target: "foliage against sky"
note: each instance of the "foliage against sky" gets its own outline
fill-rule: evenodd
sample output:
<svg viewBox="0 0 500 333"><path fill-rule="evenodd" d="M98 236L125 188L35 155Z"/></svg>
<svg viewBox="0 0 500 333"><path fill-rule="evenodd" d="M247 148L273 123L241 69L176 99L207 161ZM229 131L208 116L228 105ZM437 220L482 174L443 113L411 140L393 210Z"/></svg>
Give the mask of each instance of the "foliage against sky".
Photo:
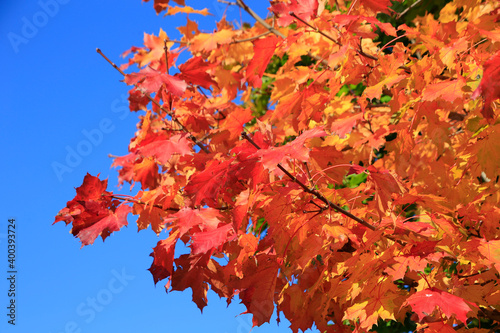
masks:
<svg viewBox="0 0 500 333"><path fill-rule="evenodd" d="M229 301L239 298L257 326L269 321L275 308L291 322L291 331L306 330L314 325L322 332L356 332L411 329L440 332L497 327L499 320L500 219L498 174L500 163L500 130L495 102L499 97L500 27L497 1L445 1L426 14L420 2L391 2L387 0L327 1L309 0L273 1L268 18L260 18L241 0L232 3L253 16L257 23L236 26L222 19L214 32L203 32L192 16L208 12L163 0L153 2L157 13L187 14L187 25L179 28L183 39L172 41L162 29L157 35L145 34L144 47L134 47L125 53L129 60L117 70L134 70L123 78L130 87L130 108L140 119L137 130L129 145L129 154L115 159L112 165L119 168L119 181L142 188L136 196L108 192L107 181L88 174L75 196L55 219L68 223L83 245L91 245L99 235L104 239L127 224L127 214L137 215L138 230L151 228L161 239L153 250L151 270L155 284L162 280L167 291L193 289L193 301L203 310L208 287ZM190 246L190 254L175 254L175 244L180 241ZM184 64L176 63L180 52L189 52L190 58Z"/></svg>

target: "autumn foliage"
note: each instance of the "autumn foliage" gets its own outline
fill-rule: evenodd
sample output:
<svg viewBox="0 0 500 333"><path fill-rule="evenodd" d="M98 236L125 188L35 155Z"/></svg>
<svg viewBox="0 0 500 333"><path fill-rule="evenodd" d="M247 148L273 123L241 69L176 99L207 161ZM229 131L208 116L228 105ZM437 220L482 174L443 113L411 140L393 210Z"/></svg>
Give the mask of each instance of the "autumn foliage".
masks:
<svg viewBox="0 0 500 333"><path fill-rule="evenodd" d="M268 322L274 311L290 320L293 333L315 326L320 332L415 331L436 332L486 332L500 327L500 117L495 102L500 96L500 6L496 0L469 0L433 1L343 0L276 0L270 4L268 18L261 18L242 0L232 3L255 18L255 23L238 26L222 18L212 33L201 32L192 15L209 13L186 6L183 0L154 0L156 13L187 14L187 25L178 28L182 38L172 41L162 29L157 36L145 34L143 47L134 47L125 53L129 61L119 68L130 88L130 110L137 113L140 120L127 155L115 158L113 164L119 171L119 181L141 189L136 195L122 195L107 191L107 181L87 174L75 197L55 218L72 226L72 233L85 245L92 244L99 235L104 239L127 224L127 214L136 215L138 230L151 228L160 238L153 250L150 270L155 283L162 281L167 291L192 289L194 301L201 310L206 306L208 288L231 302L238 298L253 317L254 326ZM179 255L175 250L178 241L188 245L191 253ZM181 64L176 61L182 51L191 58Z"/></svg>

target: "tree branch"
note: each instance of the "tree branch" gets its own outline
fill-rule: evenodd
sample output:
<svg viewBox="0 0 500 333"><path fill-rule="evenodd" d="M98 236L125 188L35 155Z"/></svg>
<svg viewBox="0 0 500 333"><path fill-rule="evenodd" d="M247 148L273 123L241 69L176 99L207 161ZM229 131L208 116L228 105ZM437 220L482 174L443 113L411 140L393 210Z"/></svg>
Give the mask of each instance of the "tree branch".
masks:
<svg viewBox="0 0 500 333"><path fill-rule="evenodd" d="M188 133L191 140L203 151L208 154L209 152L208 148L206 147L195 138L182 124L175 116L172 112L166 109L153 98L152 98L150 94L144 92L144 94L151 102L157 106L163 111L172 117L172 120L179 125L184 132ZM124 76L126 75L121 69L106 56L105 56L99 48L95 50L118 71ZM137 84L133 84L135 85L133 86L137 88Z"/></svg>
<svg viewBox="0 0 500 333"><path fill-rule="evenodd" d="M280 164L276 166L284 173L294 182L298 184L305 192L311 194L315 196L322 201L328 206L334 209L342 214L363 225L371 230L377 230L374 226L360 218L347 211L338 205L332 202L327 199L320 193L317 190L309 188L289 172ZM261 148L243 131L242 136L257 149Z"/></svg>
<svg viewBox="0 0 500 333"><path fill-rule="evenodd" d="M283 39L286 39L286 36L276 29L270 25L249 7L242 1L244 0L236 0L238 5L239 6L243 9L250 15L258 22L271 32L275 34L277 36ZM327 61L319 57L308 52L308 55L318 61L322 63L325 67L329 67L330 68Z"/></svg>
<svg viewBox="0 0 500 333"><path fill-rule="evenodd" d="M243 9L257 21L267 29L276 35L284 39L287 37L279 31L270 25L249 7L242 1L244 0L236 0L237 5Z"/></svg>

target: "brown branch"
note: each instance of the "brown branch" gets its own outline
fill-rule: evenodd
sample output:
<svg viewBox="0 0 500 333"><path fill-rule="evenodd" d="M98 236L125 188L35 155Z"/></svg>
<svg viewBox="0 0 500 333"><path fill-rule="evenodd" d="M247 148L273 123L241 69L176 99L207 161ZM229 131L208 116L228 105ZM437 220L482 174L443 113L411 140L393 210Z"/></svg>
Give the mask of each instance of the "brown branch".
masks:
<svg viewBox="0 0 500 333"><path fill-rule="evenodd" d="M359 49L355 51L359 54L363 56L373 60L378 61L378 58L375 56L367 54L363 51L362 46L362 38L360 38L359 45Z"/></svg>
<svg viewBox="0 0 500 333"><path fill-rule="evenodd" d="M276 166L284 173L294 182L298 184L305 192L311 194L315 196L322 201L328 206L334 209L342 214L363 225L371 230L376 230L376 228L369 223L347 211L341 207L325 198L321 193L314 189L309 188L289 172L280 164ZM242 136L257 149L261 148L243 131Z"/></svg>
<svg viewBox="0 0 500 333"><path fill-rule="evenodd" d="M333 42L340 46L342 46L342 43L325 33L321 30L316 27L313 26L298 16L293 12L290 12L289 15L295 18L312 29L316 32L320 34Z"/></svg>
<svg viewBox="0 0 500 333"><path fill-rule="evenodd" d="M396 17L398 19L402 17L404 15L410 10L422 1L423 0L418 0L415 2L410 6L403 11L404 12L399 13Z"/></svg>
<svg viewBox="0 0 500 333"><path fill-rule="evenodd" d="M244 0L236 0L238 5L239 6L243 9L250 15L258 22L271 32L275 34L277 36L283 39L286 39L286 36L276 29L270 25L249 7L242 1ZM325 67L329 67L328 62L320 57L319 57L308 52L308 55L316 60L321 62Z"/></svg>
<svg viewBox="0 0 500 333"><path fill-rule="evenodd" d="M161 209L165 211L169 210L174 211L178 211L181 209L179 208L174 208L170 207L166 208L161 205L155 204L149 204L142 201L129 196L123 195L124 197L118 194L113 194L111 197L115 199L128 201L132 202L146 206L150 205L150 206Z"/></svg>
<svg viewBox="0 0 500 333"><path fill-rule="evenodd" d="M256 36L255 36L249 38L238 40L234 40L230 43L233 44L245 42L252 41L259 38L267 35L271 33L271 31L266 31L268 32L265 32Z"/></svg>
<svg viewBox="0 0 500 333"><path fill-rule="evenodd" d="M166 66L166 70L167 74L169 74L168 59L168 55L167 40L164 40L164 48L165 56Z"/></svg>
<svg viewBox="0 0 500 333"><path fill-rule="evenodd" d="M485 273L489 271L489 268L485 269L485 270L478 272L467 275L463 275L457 274L457 277L460 278L467 278L479 275Z"/></svg>
<svg viewBox="0 0 500 333"><path fill-rule="evenodd" d="M279 31L270 25L249 7L242 1L244 0L236 0L237 5L243 9L257 21L267 29L276 35L284 39L287 37Z"/></svg>
<svg viewBox="0 0 500 333"><path fill-rule="evenodd" d="M149 94L150 93L144 92L144 94L151 102L157 106L163 111L172 117L172 120L179 125L181 129L185 132L189 134L190 139L202 150L206 153L208 154L209 150L194 137L182 124L175 116L174 114L166 109ZM126 75L121 69L106 56L105 56L99 48L95 50L118 71L124 76ZM134 83L134 87L138 88L138 85Z"/></svg>
<svg viewBox="0 0 500 333"><path fill-rule="evenodd" d="M168 42L170 42L180 44L189 44L188 42L175 40L167 39L165 40Z"/></svg>

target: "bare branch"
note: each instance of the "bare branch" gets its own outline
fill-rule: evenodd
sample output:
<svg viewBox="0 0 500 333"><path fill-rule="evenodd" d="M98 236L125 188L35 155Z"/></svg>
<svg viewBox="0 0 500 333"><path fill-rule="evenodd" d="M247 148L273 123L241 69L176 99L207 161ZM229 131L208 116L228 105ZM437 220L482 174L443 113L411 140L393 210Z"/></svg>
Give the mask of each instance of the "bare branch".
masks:
<svg viewBox="0 0 500 333"><path fill-rule="evenodd" d="M266 31L268 32L265 32L256 36L255 36L248 38L239 40L235 40L232 42L231 42L232 44L246 42L255 40L260 38L261 37L265 36L271 33L271 31Z"/></svg>
<svg viewBox="0 0 500 333"><path fill-rule="evenodd" d="M244 0L236 0L238 5L239 6L243 9L257 21L267 29L276 35L284 39L287 37L270 25L249 7L242 1Z"/></svg>
<svg viewBox="0 0 500 333"><path fill-rule="evenodd" d="M396 18L398 19L402 17L404 15L410 10L420 3L423 0L417 0L417 1L407 8L402 12L397 15Z"/></svg>

